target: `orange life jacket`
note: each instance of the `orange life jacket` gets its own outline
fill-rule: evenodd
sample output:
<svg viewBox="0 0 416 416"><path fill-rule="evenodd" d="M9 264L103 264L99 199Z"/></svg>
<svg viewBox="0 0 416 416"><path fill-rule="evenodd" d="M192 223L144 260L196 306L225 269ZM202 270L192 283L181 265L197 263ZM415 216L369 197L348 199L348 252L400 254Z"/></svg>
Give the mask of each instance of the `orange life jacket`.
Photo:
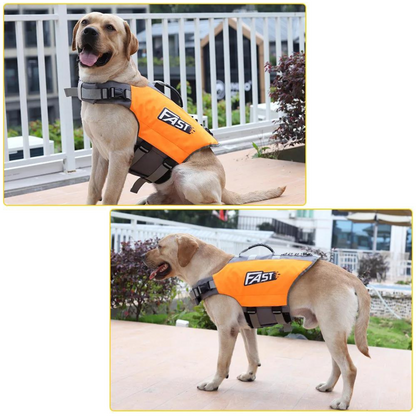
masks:
<svg viewBox="0 0 416 416"><path fill-rule="evenodd" d="M138 139L134 149L134 155L129 172L140 177L130 191L137 193L144 182L154 183L162 183L170 178L172 169L178 164L185 162L194 152L218 144L215 138L203 127L178 105L162 93L152 84L145 87L137 87L112 81L100 84L79 82L78 88L70 88L65 90L67 96L77 96L80 100L95 104L120 104L132 111L138 122ZM164 83L157 82L165 87ZM172 87L167 86L175 91Z"/></svg>
<svg viewBox="0 0 416 416"><path fill-rule="evenodd" d="M288 325L291 320L289 304L289 294L295 282L308 270L315 264L319 257L308 255L271 255L267 256L234 257L223 269L211 276L203 279L191 289L191 297L197 304L202 300L210 296L219 294L229 296L235 299L242 306L248 325L255 328L279 324Z"/></svg>

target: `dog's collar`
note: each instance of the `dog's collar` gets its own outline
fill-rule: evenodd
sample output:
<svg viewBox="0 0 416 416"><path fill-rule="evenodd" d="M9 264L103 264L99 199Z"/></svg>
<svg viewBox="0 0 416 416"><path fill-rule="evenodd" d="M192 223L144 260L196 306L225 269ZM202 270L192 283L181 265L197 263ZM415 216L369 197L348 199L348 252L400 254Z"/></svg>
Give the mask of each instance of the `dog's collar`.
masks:
<svg viewBox="0 0 416 416"><path fill-rule="evenodd" d="M111 81L104 83L91 83L83 82L80 80L77 88L66 88L65 93L67 97L76 97L80 100L94 104L99 103L103 103L120 104L130 108L131 101L131 86L128 84Z"/></svg>
<svg viewBox="0 0 416 416"><path fill-rule="evenodd" d="M64 89L65 93L67 97L76 97L80 100L94 104L99 103L105 104L106 103L126 105L125 106L130 108L132 94L130 84L115 82L117 81L109 81L105 83L89 83L79 80L78 87L68 88ZM149 82L148 86L155 89L163 93L162 89L166 87L171 90L171 99L178 105L183 108L183 101L181 96L175 88L161 81L155 81L153 82Z"/></svg>

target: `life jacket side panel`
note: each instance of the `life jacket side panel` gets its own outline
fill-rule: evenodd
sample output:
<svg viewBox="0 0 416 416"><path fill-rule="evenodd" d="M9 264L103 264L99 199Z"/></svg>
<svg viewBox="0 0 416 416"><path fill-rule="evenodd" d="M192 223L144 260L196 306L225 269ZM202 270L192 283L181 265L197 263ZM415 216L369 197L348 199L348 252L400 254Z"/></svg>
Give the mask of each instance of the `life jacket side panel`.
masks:
<svg viewBox="0 0 416 416"><path fill-rule="evenodd" d="M233 262L228 263L221 271L213 275L214 282L219 294L227 295L234 298L244 307L279 306L286 306L288 303L288 295L294 281L307 269L315 262L306 260L294 259L270 259L268 260L253 260ZM266 280L271 278L271 273L274 273L275 280Z"/></svg>
<svg viewBox="0 0 416 416"><path fill-rule="evenodd" d="M214 137L209 134L203 127L181 108L163 94L151 87L137 87L131 86L131 103L130 110L135 114L140 126L138 136L167 155L178 163L182 163L193 153L202 148L218 144Z"/></svg>

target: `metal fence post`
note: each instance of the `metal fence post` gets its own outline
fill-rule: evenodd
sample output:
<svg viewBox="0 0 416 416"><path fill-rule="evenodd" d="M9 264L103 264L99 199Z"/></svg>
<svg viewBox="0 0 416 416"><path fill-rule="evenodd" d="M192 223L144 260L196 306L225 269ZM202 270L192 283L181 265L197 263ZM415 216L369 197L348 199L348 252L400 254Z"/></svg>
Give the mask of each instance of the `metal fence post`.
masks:
<svg viewBox="0 0 416 416"><path fill-rule="evenodd" d="M69 49L67 10L66 5L58 5L54 7L55 13L59 16L55 26L56 42L57 70L60 118L61 128L61 135L62 151L66 156L64 163L64 168L66 172L73 172L76 170L75 155L75 148L74 137L72 104L71 99L65 96L64 88L71 88Z"/></svg>

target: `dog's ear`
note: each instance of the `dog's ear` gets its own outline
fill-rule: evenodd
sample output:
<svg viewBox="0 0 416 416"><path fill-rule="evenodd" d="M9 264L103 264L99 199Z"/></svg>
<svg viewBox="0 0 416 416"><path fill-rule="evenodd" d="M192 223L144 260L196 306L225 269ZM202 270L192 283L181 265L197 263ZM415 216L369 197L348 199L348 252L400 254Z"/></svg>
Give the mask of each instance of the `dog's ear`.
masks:
<svg viewBox="0 0 416 416"><path fill-rule="evenodd" d="M135 34L131 33L130 27L129 27L128 23L124 21L124 26L126 31L125 48L125 52L127 60L130 60L130 56L137 52L139 44Z"/></svg>
<svg viewBox="0 0 416 416"><path fill-rule="evenodd" d="M197 241L193 237L187 236L177 236L178 252L178 262L181 267L186 267L190 262L192 258L198 249L199 246Z"/></svg>
<svg viewBox="0 0 416 416"><path fill-rule="evenodd" d="M81 18L76 24L73 30L72 45L72 51L75 51L76 49L76 36L81 20Z"/></svg>

